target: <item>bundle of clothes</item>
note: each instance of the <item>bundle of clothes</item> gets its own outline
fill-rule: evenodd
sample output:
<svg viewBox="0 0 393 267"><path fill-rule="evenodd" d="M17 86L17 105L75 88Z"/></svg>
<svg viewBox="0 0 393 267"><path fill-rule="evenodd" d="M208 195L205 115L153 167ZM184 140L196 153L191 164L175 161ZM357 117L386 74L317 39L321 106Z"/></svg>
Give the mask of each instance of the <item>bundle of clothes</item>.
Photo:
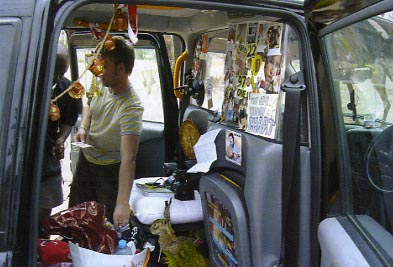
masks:
<svg viewBox="0 0 393 267"><path fill-rule="evenodd" d="M134 253L138 253L144 249L144 237L142 232L138 227L134 227L127 225L120 229L116 230L112 224L105 218L105 206L96 202L93 201L89 202L85 202L48 217L42 222L41 227L43 232L49 235L56 235L60 236L56 240L38 239L38 254L39 258L38 263L38 267L73 267L72 258L69 245L69 241L77 245L82 248L109 255L114 253L120 239L124 239L128 242L132 242L136 249Z"/></svg>

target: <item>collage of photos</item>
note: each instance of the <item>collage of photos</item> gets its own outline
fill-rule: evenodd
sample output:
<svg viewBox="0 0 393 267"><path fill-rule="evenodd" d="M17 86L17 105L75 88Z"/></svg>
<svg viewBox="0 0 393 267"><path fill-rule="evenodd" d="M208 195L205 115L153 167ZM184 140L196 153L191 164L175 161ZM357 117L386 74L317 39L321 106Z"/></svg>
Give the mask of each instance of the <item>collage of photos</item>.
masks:
<svg viewBox="0 0 393 267"><path fill-rule="evenodd" d="M249 100L251 95L255 94L266 95L265 100L273 102L268 104L269 107L276 107L278 103L278 96L282 80L282 75L285 58L283 56L282 45L285 40L285 32L284 25L279 23L249 22L248 23L236 24L230 24L227 42L227 51L225 63L225 74L224 81L225 93L222 108L222 120L238 124L238 128L252 133L265 136L265 132L255 132L255 129L267 128L263 125L253 125L249 128L250 116ZM275 117L271 118L272 111L268 114L270 118L266 119L262 113L262 118L256 120L262 123L273 120L275 121ZM273 136L270 132L269 137ZM271 97L268 95L276 95ZM253 121L255 123L255 117Z"/></svg>

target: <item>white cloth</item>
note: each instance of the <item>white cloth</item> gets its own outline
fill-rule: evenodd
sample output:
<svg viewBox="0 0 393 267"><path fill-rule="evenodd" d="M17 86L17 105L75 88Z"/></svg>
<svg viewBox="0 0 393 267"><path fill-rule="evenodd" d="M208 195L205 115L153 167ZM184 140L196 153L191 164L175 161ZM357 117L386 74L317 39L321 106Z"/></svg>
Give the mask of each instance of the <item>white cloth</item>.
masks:
<svg viewBox="0 0 393 267"><path fill-rule="evenodd" d="M153 223L157 219L161 219L164 217L165 201L170 199L170 196L165 195L162 197L158 196L149 197L143 195L139 188L135 184L136 182L140 183L153 182L161 177L150 177L148 178L144 178L136 179L132 188L131 195L129 203L135 215L141 223L149 225ZM170 208L170 219L172 224L179 224L203 221L203 214L200 195L198 191L194 191L195 199L187 201L181 201L173 198Z"/></svg>

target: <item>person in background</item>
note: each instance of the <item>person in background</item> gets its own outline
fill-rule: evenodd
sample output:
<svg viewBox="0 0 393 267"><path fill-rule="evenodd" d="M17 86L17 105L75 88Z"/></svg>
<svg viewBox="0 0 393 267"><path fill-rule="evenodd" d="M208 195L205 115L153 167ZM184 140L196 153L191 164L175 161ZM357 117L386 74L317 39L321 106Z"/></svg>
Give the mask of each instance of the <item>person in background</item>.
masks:
<svg viewBox="0 0 393 267"><path fill-rule="evenodd" d="M93 147L82 148L71 186L69 206L73 206L86 201L95 201L106 206L105 214L109 221L114 224L116 229L129 223L130 210L129 201L132 186L135 174L135 163L140 136L142 129L142 120L143 108L140 100L130 83L128 78L133 69L135 58L134 49L123 37L114 36L115 47L111 50L103 50L102 55L104 62L104 70L102 76L103 87L102 97L94 96L83 109L81 125L74 137L74 141L87 143Z"/></svg>
<svg viewBox="0 0 393 267"><path fill-rule="evenodd" d="M47 130L46 135L45 150L43 162L39 204L39 224L46 217L51 215L52 208L59 206L63 203L63 188L62 190L63 180L61 166L61 161L64 157L64 144L78 118L82 108L82 100L73 98L69 94L65 94L53 103L59 107L60 113L60 117L57 121L48 120ZM52 99L59 95L70 86L71 81L64 76L69 67L69 61L68 50L63 44L59 43L57 49L56 61L51 96ZM43 232L39 231L40 237L47 238Z"/></svg>

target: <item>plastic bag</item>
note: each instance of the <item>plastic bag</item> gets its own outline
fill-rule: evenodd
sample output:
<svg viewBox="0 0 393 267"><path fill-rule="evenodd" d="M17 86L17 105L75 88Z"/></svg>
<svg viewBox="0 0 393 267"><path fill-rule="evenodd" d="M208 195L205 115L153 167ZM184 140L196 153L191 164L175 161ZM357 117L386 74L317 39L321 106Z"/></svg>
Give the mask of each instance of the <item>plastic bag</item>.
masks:
<svg viewBox="0 0 393 267"><path fill-rule="evenodd" d="M134 255L108 255L100 253L95 252L84 248L81 248L77 245L69 241L69 245L71 253L73 264L74 267L117 267L121 266L124 267L147 267L150 257L150 252L149 247L140 252Z"/></svg>
<svg viewBox="0 0 393 267"><path fill-rule="evenodd" d="M46 266L50 266L54 265L58 263L66 262L70 262L71 258L70 251L68 243L63 241L57 240L47 240L39 239L37 244L38 248L38 255L39 255L42 262Z"/></svg>
<svg viewBox="0 0 393 267"><path fill-rule="evenodd" d="M41 227L48 235L59 235L68 241L72 241L74 243L78 243L80 247L86 248L98 252L112 255L118 242L118 236L115 230L108 229L105 225L105 206L93 201L82 203L53 215L43 220Z"/></svg>

